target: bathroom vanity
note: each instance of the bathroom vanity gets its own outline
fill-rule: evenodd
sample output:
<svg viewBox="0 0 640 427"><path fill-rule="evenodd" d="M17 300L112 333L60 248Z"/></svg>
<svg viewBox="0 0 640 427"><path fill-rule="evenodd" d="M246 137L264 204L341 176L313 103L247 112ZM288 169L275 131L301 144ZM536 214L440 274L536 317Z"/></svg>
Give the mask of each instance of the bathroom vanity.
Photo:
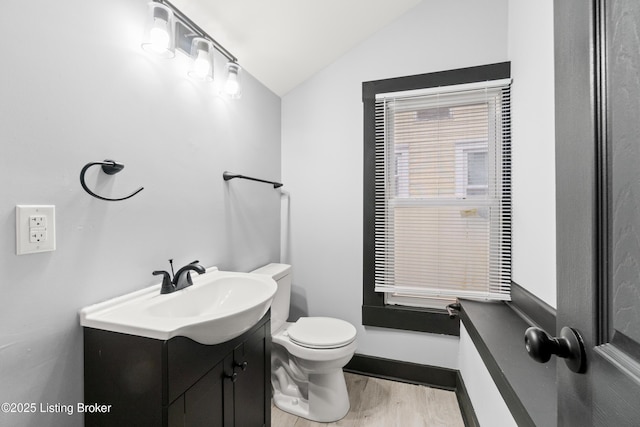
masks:
<svg viewBox="0 0 640 427"><path fill-rule="evenodd" d="M84 327L84 356L85 404L111 405L107 413L85 413L85 426L188 427L194 426L253 427L270 426L271 398L270 373L271 341L270 336L270 311L260 321L240 336L219 344L204 345L183 336L176 336L166 340L150 338L88 327Z"/></svg>

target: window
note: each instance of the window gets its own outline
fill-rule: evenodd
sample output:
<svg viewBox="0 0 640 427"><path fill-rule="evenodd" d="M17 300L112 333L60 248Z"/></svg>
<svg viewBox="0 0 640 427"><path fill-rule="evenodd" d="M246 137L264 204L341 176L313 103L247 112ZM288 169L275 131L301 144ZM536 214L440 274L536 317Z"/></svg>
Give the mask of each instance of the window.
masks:
<svg viewBox="0 0 640 427"><path fill-rule="evenodd" d="M509 63L485 66L363 84L365 111L365 252L364 312L369 302L380 308L394 305L442 309L457 297L508 300L510 283L511 214L510 181L510 94Z"/></svg>
<svg viewBox="0 0 640 427"><path fill-rule="evenodd" d="M486 139L481 141L461 142L456 142L456 161L455 165L456 187L456 197L460 199L464 199L475 196L480 197L486 197L488 193L488 144Z"/></svg>

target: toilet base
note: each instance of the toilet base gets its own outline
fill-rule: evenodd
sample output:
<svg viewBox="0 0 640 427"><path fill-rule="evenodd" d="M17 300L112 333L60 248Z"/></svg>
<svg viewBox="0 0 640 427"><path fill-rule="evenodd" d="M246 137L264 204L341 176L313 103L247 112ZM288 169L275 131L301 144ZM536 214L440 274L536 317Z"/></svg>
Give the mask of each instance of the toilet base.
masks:
<svg viewBox="0 0 640 427"><path fill-rule="evenodd" d="M308 400L299 395L286 395L279 391L274 389L273 402L279 409L297 416L317 422L334 422L340 420L348 413L350 406L344 375L342 369L332 372L321 374L310 374L308 385Z"/></svg>

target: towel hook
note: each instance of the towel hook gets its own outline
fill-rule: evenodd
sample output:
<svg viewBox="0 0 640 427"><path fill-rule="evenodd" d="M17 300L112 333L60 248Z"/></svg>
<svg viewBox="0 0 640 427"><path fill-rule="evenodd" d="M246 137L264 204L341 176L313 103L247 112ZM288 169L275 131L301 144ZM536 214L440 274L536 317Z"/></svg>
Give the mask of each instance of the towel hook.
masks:
<svg viewBox="0 0 640 427"><path fill-rule="evenodd" d="M140 187L140 188L129 195L125 197L119 198L109 198L100 196L96 194L88 188L85 182L85 174L88 169L93 166L97 165L101 165L103 172L109 175L113 175L119 172L124 168L124 164L111 160L106 160L102 162L91 162L86 164L82 169L80 173L80 182L84 190L92 196L99 199L107 201L120 201L128 199L132 197L144 189L144 187Z"/></svg>

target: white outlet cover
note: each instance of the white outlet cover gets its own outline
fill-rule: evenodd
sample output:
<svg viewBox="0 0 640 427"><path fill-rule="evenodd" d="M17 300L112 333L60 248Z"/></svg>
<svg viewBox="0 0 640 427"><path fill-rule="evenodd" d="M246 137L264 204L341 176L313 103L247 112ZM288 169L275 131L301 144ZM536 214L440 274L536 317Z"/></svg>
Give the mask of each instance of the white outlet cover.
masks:
<svg viewBox="0 0 640 427"><path fill-rule="evenodd" d="M53 251L56 249L55 217L55 205L16 205L16 251L17 255ZM32 242L30 236L33 230L41 231L45 237L44 240ZM40 217L44 217L44 219L37 228L32 227L31 221L33 216Z"/></svg>

